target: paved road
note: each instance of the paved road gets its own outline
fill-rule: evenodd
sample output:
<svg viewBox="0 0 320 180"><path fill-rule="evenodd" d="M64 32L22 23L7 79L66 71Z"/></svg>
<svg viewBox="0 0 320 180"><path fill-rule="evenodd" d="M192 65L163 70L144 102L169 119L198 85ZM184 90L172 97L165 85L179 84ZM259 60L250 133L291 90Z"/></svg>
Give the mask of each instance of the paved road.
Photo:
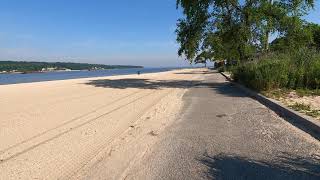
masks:
<svg viewBox="0 0 320 180"><path fill-rule="evenodd" d="M212 73L203 83L193 88L184 95L185 107L182 112L181 119L170 127L163 133L158 136L160 140L154 147L152 151L147 155L134 167L128 172L127 179L273 179L320 179L320 142L286 122L271 111L256 101L246 96L246 94L230 84L218 73Z"/></svg>

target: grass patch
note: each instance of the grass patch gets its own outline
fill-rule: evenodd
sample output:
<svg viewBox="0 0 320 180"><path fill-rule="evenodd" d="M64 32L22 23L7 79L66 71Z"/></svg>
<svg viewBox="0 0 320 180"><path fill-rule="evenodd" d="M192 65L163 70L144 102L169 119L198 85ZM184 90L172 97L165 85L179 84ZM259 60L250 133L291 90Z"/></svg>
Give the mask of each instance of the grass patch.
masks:
<svg viewBox="0 0 320 180"><path fill-rule="evenodd" d="M310 116L315 118L320 117L320 110L312 110L305 113Z"/></svg>
<svg viewBox="0 0 320 180"><path fill-rule="evenodd" d="M313 89L315 90L308 89L298 89L297 88L296 93L299 97L308 96L320 96L320 89Z"/></svg>
<svg viewBox="0 0 320 180"><path fill-rule="evenodd" d="M290 92L290 90L286 89L274 89L276 90L262 91L261 92L262 94L269 98L276 99L276 100L280 100L281 98L285 98Z"/></svg>
<svg viewBox="0 0 320 180"><path fill-rule="evenodd" d="M304 113L309 116L316 118L320 117L320 110L312 110L310 106L311 105L309 105L302 103L295 103L295 104L288 106L291 108L297 111Z"/></svg>
<svg viewBox="0 0 320 180"><path fill-rule="evenodd" d="M311 111L311 109L310 105L309 105L302 103L296 103L292 105L290 105L288 106L297 111Z"/></svg>
<svg viewBox="0 0 320 180"><path fill-rule="evenodd" d="M286 98L290 93L291 92L295 92L296 95L300 97L309 96L320 96L320 89L310 90L312 89L302 89L292 90L284 88L282 89L277 89L265 91L261 91L261 94L265 95L267 97L272 98L278 100L280 100L282 98Z"/></svg>

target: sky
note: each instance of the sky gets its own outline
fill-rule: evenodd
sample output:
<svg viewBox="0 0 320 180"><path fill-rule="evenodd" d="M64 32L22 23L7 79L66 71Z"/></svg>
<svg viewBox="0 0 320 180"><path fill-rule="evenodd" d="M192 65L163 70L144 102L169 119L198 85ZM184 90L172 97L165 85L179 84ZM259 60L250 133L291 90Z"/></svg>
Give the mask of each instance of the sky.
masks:
<svg viewBox="0 0 320 180"><path fill-rule="evenodd" d="M180 66L188 65L188 63L177 56L177 50L178 46L175 40L175 36L176 20L181 16L181 12L176 9L175 0L61 0L0 0L0 60L50 61L84 62L89 63L142 65L151 67ZM320 0L316 0L316 8L305 18L309 21L315 22L320 24Z"/></svg>

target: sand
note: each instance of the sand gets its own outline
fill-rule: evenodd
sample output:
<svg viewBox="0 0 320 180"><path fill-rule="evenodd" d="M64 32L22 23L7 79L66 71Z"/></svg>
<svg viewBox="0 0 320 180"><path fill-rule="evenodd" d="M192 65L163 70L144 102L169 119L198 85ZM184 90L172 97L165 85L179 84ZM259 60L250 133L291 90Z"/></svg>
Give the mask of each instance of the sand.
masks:
<svg viewBox="0 0 320 180"><path fill-rule="evenodd" d="M287 106L292 106L296 104L305 105L305 106L309 106L310 110L308 111L315 111L319 113L320 113L320 96L299 96L295 91L291 91L291 92L284 96L279 99L278 100ZM320 118L319 114L315 113L314 112L312 118L319 120L320 120ZM300 112L310 116L311 115L307 113L307 110L300 110Z"/></svg>
<svg viewBox="0 0 320 180"><path fill-rule="evenodd" d="M0 179L88 179L97 166L103 166L108 173L109 177L100 177L104 179L114 179L125 178L127 170L149 150L156 141L159 134L179 117L179 111L183 105L182 97L191 85L201 82L205 75L196 73L204 69L186 69L166 72L145 74L67 80L7 85L0 86Z"/></svg>

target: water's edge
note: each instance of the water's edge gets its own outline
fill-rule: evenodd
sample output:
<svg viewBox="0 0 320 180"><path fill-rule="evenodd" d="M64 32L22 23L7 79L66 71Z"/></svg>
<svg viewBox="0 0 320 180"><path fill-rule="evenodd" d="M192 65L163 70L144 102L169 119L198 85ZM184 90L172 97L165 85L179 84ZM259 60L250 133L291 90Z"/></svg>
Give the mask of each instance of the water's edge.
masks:
<svg viewBox="0 0 320 180"><path fill-rule="evenodd" d="M38 73L22 74L0 74L0 85L15 84L25 83L38 82L48 81L61 80L74 79L83 78L98 77L107 76L124 75L135 74L139 71L142 73L152 73L168 71L176 69L181 69L179 68L132 68L128 69L110 69L106 70L88 71L75 71L53 72Z"/></svg>

